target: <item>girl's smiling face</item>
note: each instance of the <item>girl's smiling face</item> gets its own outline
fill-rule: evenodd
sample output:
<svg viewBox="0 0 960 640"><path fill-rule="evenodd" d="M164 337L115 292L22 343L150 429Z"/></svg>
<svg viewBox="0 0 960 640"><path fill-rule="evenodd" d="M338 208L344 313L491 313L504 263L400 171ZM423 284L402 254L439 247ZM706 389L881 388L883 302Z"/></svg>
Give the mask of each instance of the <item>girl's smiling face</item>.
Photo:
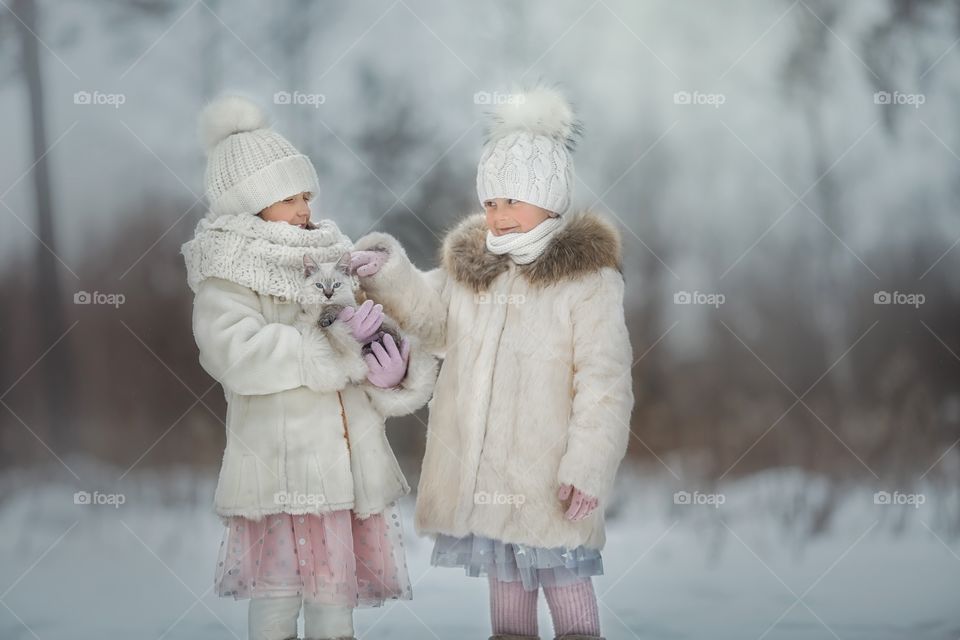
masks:
<svg viewBox="0 0 960 640"><path fill-rule="evenodd" d="M304 228L309 227L310 213L309 201L312 197L311 192L303 192L274 203L257 214L265 221L280 221Z"/></svg>
<svg viewBox="0 0 960 640"><path fill-rule="evenodd" d="M483 201L487 227L496 237L510 233L524 233L532 229L548 218L553 216L550 212L538 206L515 199L501 198L496 198Z"/></svg>

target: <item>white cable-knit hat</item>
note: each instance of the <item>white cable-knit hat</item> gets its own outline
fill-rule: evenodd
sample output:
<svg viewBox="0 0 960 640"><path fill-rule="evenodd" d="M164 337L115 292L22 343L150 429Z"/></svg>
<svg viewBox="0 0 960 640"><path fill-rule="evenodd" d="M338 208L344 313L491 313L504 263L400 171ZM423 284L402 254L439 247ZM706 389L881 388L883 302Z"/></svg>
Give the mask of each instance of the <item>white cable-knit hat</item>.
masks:
<svg viewBox="0 0 960 640"><path fill-rule="evenodd" d="M477 178L477 191L480 202L496 198L512 198L533 204L556 214L563 214L570 205L573 177L573 161L571 155L581 128L568 101L555 89L541 86L515 95L509 103L500 105L490 114L491 122L478 167Z"/></svg>
<svg viewBox="0 0 960 640"><path fill-rule="evenodd" d="M205 188L210 207L208 219L228 214L255 214L272 204L302 192L318 195L319 185L316 173L311 161L282 136L269 128L265 114L257 105L243 97L227 96L213 102L205 108L200 119L200 134L207 148L208 160L205 178Z"/></svg>

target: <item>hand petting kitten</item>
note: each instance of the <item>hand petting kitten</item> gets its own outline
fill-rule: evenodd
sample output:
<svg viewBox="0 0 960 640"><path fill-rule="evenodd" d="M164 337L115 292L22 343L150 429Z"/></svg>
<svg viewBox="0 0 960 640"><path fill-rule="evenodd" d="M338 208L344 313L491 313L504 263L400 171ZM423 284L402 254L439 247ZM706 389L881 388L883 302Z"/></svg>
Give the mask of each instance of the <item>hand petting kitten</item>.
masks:
<svg viewBox="0 0 960 640"><path fill-rule="evenodd" d="M365 251L356 251L350 252L349 265L349 270L351 274L355 274L362 277L368 277L376 274L387 260L388 256L387 252L378 250L369 250Z"/></svg>
<svg viewBox="0 0 960 640"><path fill-rule="evenodd" d="M375 303L371 300L367 300L357 308L347 306L339 313L338 319L347 323L351 330L353 337L362 344L368 343L378 331L383 321L383 306Z"/></svg>

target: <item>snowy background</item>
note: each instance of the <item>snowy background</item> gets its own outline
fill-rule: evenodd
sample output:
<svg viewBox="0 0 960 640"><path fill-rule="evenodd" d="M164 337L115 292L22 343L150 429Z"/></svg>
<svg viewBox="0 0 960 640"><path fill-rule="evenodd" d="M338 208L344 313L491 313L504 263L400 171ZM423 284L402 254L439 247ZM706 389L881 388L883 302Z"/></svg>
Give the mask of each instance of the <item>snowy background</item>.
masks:
<svg viewBox="0 0 960 640"><path fill-rule="evenodd" d="M865 489L845 492L828 533L810 538L798 503L822 504L828 492L826 482L791 469L759 474L722 486L723 505L678 507L672 500L673 482L662 474L623 473L618 490L629 495L610 518L604 561L606 574L595 580L604 632L607 638L711 638L737 640L745 638L883 640L956 638L960 633L955 600L960 584L956 546L936 533L946 510L957 510L957 490L939 496L937 504L894 508L875 504L873 493ZM142 473L124 483L125 505L74 506L71 483L46 482L16 491L0 512L0 567L9 587L3 592L0 637L90 640L117 637L181 640L246 638L246 605L213 594L213 565L223 530L208 506L215 479L180 469L163 474ZM429 567L431 542L412 533L412 500L403 502L405 540L414 599L356 612L358 638L486 638L489 634L486 580L465 577L461 570ZM540 602L541 637L550 637L550 620L544 599ZM104 472L100 469L79 470L88 480Z"/></svg>
<svg viewBox="0 0 960 640"><path fill-rule="evenodd" d="M267 107L278 128L315 161L323 188L313 216L332 218L354 239L375 228L397 234L419 266L430 267L443 231L476 206L473 182L487 103L537 79L559 84L575 104L586 130L576 154L575 204L610 216L623 234L636 398L630 447L608 515L607 575L597 580L604 631L608 638L959 638L955 601L960 579L960 324L960 179L960 3L956 0L634 0L442 2L438 0L249 0L0 0L0 99L4 148L0 164L0 638L245 638L245 605L211 595L220 526L210 506L223 444L223 393L199 366L190 328L191 301L179 249L203 214L203 157L195 120L205 102L224 91L240 91ZM406 531L415 600L357 614L360 637L486 637L486 585L428 565L429 541L415 538L409 502ZM422 414L390 424L391 439L414 486L424 441ZM74 504L77 491L122 497L122 506ZM80 304L83 292L111 297L118 304ZM551 631L544 606L540 634Z"/></svg>

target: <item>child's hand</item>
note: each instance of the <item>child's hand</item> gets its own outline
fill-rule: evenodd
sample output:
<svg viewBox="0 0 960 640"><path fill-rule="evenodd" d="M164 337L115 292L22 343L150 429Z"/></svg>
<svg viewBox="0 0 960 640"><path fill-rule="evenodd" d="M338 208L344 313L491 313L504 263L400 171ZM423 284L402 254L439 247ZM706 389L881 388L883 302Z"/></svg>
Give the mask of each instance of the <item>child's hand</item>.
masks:
<svg viewBox="0 0 960 640"><path fill-rule="evenodd" d="M589 516L597 507L599 503L599 499L582 492L570 484L562 484L558 492L558 496L561 501L565 501L572 496L569 507L565 514L567 519L573 521L581 520Z"/></svg>
<svg viewBox="0 0 960 640"><path fill-rule="evenodd" d="M359 308L347 307L340 312L337 319L347 323L354 338L362 344L366 343L379 329L383 319L382 305L374 304L372 300L366 300Z"/></svg>
<svg viewBox="0 0 960 640"><path fill-rule="evenodd" d="M367 277L376 274L387 260L388 256L387 252L378 250L370 251L356 251L350 252L349 265L349 270L351 274L356 274L362 277Z"/></svg>
<svg viewBox="0 0 960 640"><path fill-rule="evenodd" d="M374 385L381 388L391 388L399 384L406 374L410 353L410 343L405 337L401 341L401 345L399 351L393 337L389 334L385 334L383 338L384 347L378 341L371 344L372 353L368 354L364 358L368 367L367 379Z"/></svg>

